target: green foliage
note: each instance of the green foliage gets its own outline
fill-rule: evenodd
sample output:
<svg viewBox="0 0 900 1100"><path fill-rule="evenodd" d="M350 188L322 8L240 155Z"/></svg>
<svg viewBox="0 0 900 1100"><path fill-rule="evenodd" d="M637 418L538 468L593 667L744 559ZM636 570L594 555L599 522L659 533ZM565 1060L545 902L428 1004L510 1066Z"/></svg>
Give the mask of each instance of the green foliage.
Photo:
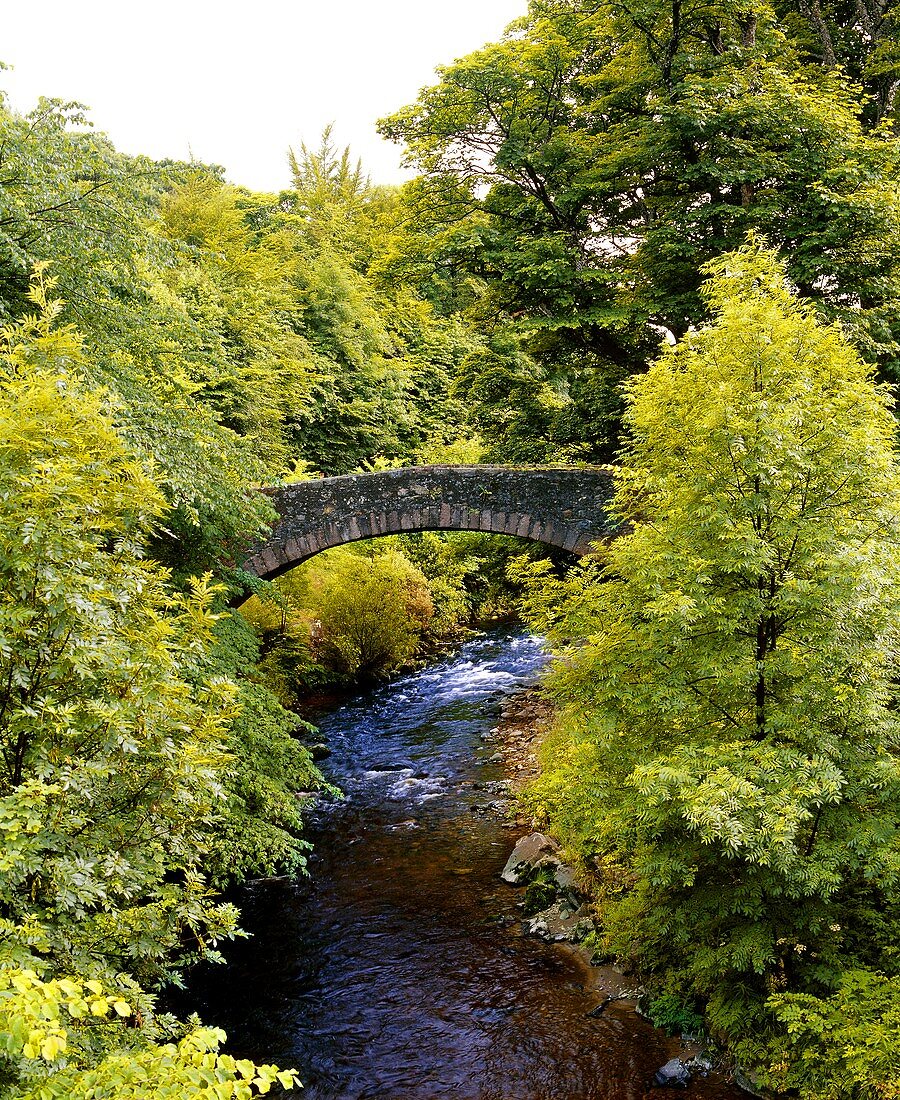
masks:
<svg viewBox="0 0 900 1100"><path fill-rule="evenodd" d="M554 389L537 363L519 349L513 341L494 339L489 345L474 351L463 361L453 387L454 394L464 400L469 410L469 421L480 435L491 442L485 453L485 459L524 464L537 464L553 460L558 450L554 440L555 420L565 402L561 394Z"/></svg>
<svg viewBox="0 0 900 1100"><path fill-rule="evenodd" d="M524 917L529 917L545 909L553 903L556 897L557 890L552 871L542 868L527 882L525 890L522 911Z"/></svg>
<svg viewBox="0 0 900 1100"><path fill-rule="evenodd" d="M143 543L165 507L161 496L112 427L102 399L83 386L76 372L81 356L78 338L68 329L53 333L43 287L38 283L33 297L44 312L3 333L0 387L0 639L0 820L4 834L2 897L4 954L19 959L37 950L73 973L132 972L155 984L186 960L209 953L218 938L235 931L234 907L215 903L204 883L199 867L221 795L219 775L226 765L220 742L233 708L233 687L225 681L195 677L213 622L209 581L196 581L187 596L171 596L163 570L142 558Z"/></svg>
<svg viewBox="0 0 900 1100"><path fill-rule="evenodd" d="M457 633L460 626L502 617L516 617L522 587L509 576L510 564L523 558L531 561L546 558L547 547L510 537L476 532L423 532L398 537L394 540L402 551L424 574L428 581L435 612L429 627L430 633L439 638Z"/></svg>
<svg viewBox="0 0 900 1100"><path fill-rule="evenodd" d="M900 1032L900 979L867 970L853 969L842 974L837 990L826 999L802 993L784 993L772 997L768 1005L783 1029L770 1057L765 1083L780 1090L787 1090L805 1100L895 1100L900 1094L900 1070L897 1063L898 1036Z"/></svg>
<svg viewBox="0 0 900 1100"><path fill-rule="evenodd" d="M535 0L502 38L440 70L440 81L381 124L383 134L405 144L409 161L424 173L405 193L415 227L407 236L405 272L440 289L435 299L472 319L491 351L476 348L460 382L473 397L473 418L493 453L517 461L527 452L603 459L614 451L622 411L617 387L655 354L661 336L678 337L710 317L700 287L704 263L741 244L748 229L763 232L785 259L792 282L830 319L839 318L866 359L895 380L900 360L896 314L900 289L896 149L890 129L873 123L894 112L898 67L896 16L879 0L850 3L792 4L581 3L576 0ZM836 53L877 97L870 101L834 62ZM832 25L831 58L824 66L819 31ZM497 341L520 344L519 355L496 357ZM467 292L451 297L449 282Z"/></svg>
<svg viewBox="0 0 900 1100"><path fill-rule="evenodd" d="M297 873L305 869L309 844L302 839L304 801L297 792L309 792L323 786L322 777L301 740L315 730L283 706L270 686L265 667L260 667L257 634L239 612L232 612L217 621L206 674L224 675L237 684L236 709L223 743L231 758L223 780L226 798L222 819L211 839L211 849L204 868L217 885L277 873Z"/></svg>
<svg viewBox="0 0 900 1100"><path fill-rule="evenodd" d="M408 535L392 537L389 541L425 576L433 609L425 638L437 640L454 637L477 616L476 589L480 580L480 560L466 546L443 533L427 531Z"/></svg>
<svg viewBox="0 0 900 1100"><path fill-rule="evenodd" d="M803 57L827 70L841 66L855 83L861 86L864 117L870 127L886 122L897 126L897 92L900 85L900 37L897 33L898 13L895 6L883 0L828 0L818 5L789 0L775 5L784 25L789 31Z"/></svg>
<svg viewBox="0 0 900 1100"><path fill-rule="evenodd" d="M426 440L456 438L460 411L449 395L452 375L474 343L461 321L440 318L417 290L402 282L372 274L393 246L392 226L402 217L393 191L371 187L328 143L295 159L295 189L280 196L255 195L223 183L213 169L123 157L101 136L92 134L78 107L47 101L26 118L0 103L4 171L0 192L0 316L18 317L26 307L29 270L35 262L50 262L64 303L62 318L83 333L85 378L113 395L115 425L149 465L171 508L154 535L153 553L180 581L211 568L221 576L273 516L265 497L248 491L252 485L271 483L300 462L327 473L345 473L379 456L409 459Z"/></svg>
<svg viewBox="0 0 900 1100"><path fill-rule="evenodd" d="M289 280L297 314L313 354L315 373L308 401L294 411L292 444L305 461L326 474L347 473L378 458L410 460L425 441L437 437L446 442L460 434L454 426L463 416L448 394L455 369L474 341L459 321L439 318L427 300L412 285L381 274L387 258L395 248L396 225L405 215L394 190L373 187L351 163L348 149L338 154L327 130L317 152L302 146L300 156L291 153L295 190L287 195L279 224L292 253Z"/></svg>
<svg viewBox="0 0 900 1100"><path fill-rule="evenodd" d="M175 297L166 279L179 261L176 247L149 227L157 217L159 196L174 170L117 154L106 139L91 132L78 106L45 100L26 118L0 104L4 175L0 188L0 307L7 317L18 317L26 307L29 273L34 262L51 262L64 306L63 319L78 326L87 352L82 368L87 380L115 395L114 419L131 445L154 466L155 479L174 508L167 517L165 541L178 540L182 576L220 564L228 557L227 543L240 543L259 530L271 514L264 500L246 494L247 477L263 480L255 446L244 446L240 436L222 422L216 406L191 379L191 367L204 360L212 371L223 370L218 334L200 329L191 318L187 299Z"/></svg>
<svg viewBox="0 0 900 1100"><path fill-rule="evenodd" d="M330 551L324 562L320 557L304 579L307 586L307 603L314 617L313 644L328 664L349 676L368 675L389 671L410 659L415 652L419 636L428 627L433 611L427 580L420 571L396 551L388 550L369 557L349 550Z"/></svg>
<svg viewBox="0 0 900 1100"><path fill-rule="evenodd" d="M237 911L209 890L204 866L227 841L216 834L243 826L241 843L233 842L231 874L299 857L297 809L286 822L287 793L274 768L297 764L314 780L307 755L291 751L290 724L262 692L239 691L210 664L208 653L217 619L209 577L191 582L188 593L172 593L165 570L144 558L144 546L166 511L165 499L112 424L113 399L85 384L86 360L80 338L70 329L50 326L59 309L39 277L30 295L39 312L4 330L0 344L0 885L0 1093L16 1100L110 1096L249 1097L295 1083L295 1074L216 1054L223 1034L194 1026L174 1045L178 1022L157 1014L150 990L179 979L184 967L200 959L217 959L216 943L237 933ZM264 827L255 815L272 810L273 821ZM235 706L255 704L235 722ZM271 725L249 726L264 715Z"/></svg>
<svg viewBox="0 0 900 1100"><path fill-rule="evenodd" d="M627 531L566 581L544 581L531 605L565 655L552 678L565 716L546 753L549 772L536 793L563 834L602 878L608 943L683 996L707 1001L711 1027L734 1040L772 1026L763 1002L779 989L825 996L849 966L895 966L900 785L892 677L899 647L900 487L890 402L838 329L818 323L810 307L792 296L774 254L752 244L714 264L706 293L715 321L688 336L628 386L629 444L618 473L615 511ZM765 1057L763 1045L750 1045L746 1058Z"/></svg>
<svg viewBox="0 0 900 1100"><path fill-rule="evenodd" d="M46 981L30 970L0 968L0 1093L9 1100L102 1100L127 1096L136 1100L247 1100L269 1092L274 1083L291 1090L298 1082L295 1072L217 1053L225 1033L195 1026L176 1044L147 1041L141 1034L142 1023L132 1026L133 1006L120 997L106 993L102 984L94 980L82 981L65 978Z"/></svg>
<svg viewBox="0 0 900 1100"><path fill-rule="evenodd" d="M673 994L664 993L651 1000L648 1006L647 1013L654 1026L665 1029L669 1035L679 1035L683 1034L700 1035L704 1033L704 1018L696 1010Z"/></svg>

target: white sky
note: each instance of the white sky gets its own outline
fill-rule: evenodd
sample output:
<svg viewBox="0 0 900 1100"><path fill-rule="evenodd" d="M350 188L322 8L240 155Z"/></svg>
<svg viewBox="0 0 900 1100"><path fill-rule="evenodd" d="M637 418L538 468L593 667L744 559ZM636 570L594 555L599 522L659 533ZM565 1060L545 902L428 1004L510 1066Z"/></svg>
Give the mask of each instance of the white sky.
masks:
<svg viewBox="0 0 900 1100"><path fill-rule="evenodd" d="M338 145L349 144L375 182L394 183L410 174L400 169L401 150L376 135L375 120L414 100L420 88L432 82L435 68L498 38L507 24L527 10L527 0L243 0L240 4L219 0L48 0L14 3L7 1L3 6L0 59L14 68L0 74L0 84L17 110L28 110L40 95L77 100L87 105L96 129L107 132L119 150L161 158L196 159L225 166L228 179L256 190L279 190L290 182L285 158L288 146L315 145L324 126L333 121Z"/></svg>

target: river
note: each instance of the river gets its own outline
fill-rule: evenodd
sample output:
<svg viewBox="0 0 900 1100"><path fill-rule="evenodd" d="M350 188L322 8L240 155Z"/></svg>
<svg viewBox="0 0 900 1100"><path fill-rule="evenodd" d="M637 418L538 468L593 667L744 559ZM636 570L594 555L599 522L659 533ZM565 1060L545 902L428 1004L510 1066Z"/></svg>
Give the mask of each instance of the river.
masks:
<svg viewBox="0 0 900 1100"><path fill-rule="evenodd" d="M332 751L326 774L346 792L344 801L321 805L310 821L309 836L315 846L308 880L257 883L241 897L244 926L253 936L228 947L228 965L204 976L198 987L200 1016L228 1030L230 1051L299 1069L307 1100L438 1100L620 1100L666 1094L648 1087L653 1073L679 1046L620 1004L612 1004L599 1018L588 1015L602 998L589 987L590 972L571 950L521 935L520 891L498 877L517 835L496 818L473 811L503 774L492 744L481 737L495 725L504 696L535 681L546 658L538 638L507 629L478 637L448 659L356 698L319 720ZM734 1100L747 1095L715 1077L694 1080L688 1094L708 1100Z"/></svg>

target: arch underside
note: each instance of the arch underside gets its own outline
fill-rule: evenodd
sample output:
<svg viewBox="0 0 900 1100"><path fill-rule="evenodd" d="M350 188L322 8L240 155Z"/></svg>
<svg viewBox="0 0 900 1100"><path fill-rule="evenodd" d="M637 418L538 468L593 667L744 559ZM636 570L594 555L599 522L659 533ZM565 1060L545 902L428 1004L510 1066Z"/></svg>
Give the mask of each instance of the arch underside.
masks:
<svg viewBox="0 0 900 1100"><path fill-rule="evenodd" d="M244 562L244 568L263 579L272 579L327 549L366 539L431 530L438 531L471 531L514 536L581 556L589 552L594 542L602 537L602 532L593 533L552 520L519 513L500 513L488 510L480 512L444 504L423 508L404 514L393 511L356 515L324 523L304 534L297 533L280 539L276 530L274 539L265 546L258 549Z"/></svg>

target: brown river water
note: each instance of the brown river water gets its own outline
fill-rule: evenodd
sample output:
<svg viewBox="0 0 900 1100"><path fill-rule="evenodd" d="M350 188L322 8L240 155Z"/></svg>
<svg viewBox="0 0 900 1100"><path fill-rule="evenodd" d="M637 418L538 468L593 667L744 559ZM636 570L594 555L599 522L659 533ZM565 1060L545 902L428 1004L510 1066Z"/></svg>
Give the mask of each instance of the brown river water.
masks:
<svg viewBox="0 0 900 1100"><path fill-rule="evenodd" d="M508 629L479 637L439 664L360 696L319 720L333 753L324 766L330 779L345 791L344 801L323 803L313 815L308 836L315 846L307 880L257 883L242 892L243 925L253 937L227 947L227 965L199 975L191 999L204 1021L227 1029L229 1051L299 1069L306 1100L634 1100L670 1094L649 1084L654 1071L678 1051L678 1045L621 1004L611 1004L599 1018L588 1015L603 998L590 984L590 970L571 949L521 935L521 891L498 878L517 836L495 818L471 811L488 798L482 784L502 778L500 764L489 759L495 747L480 737L495 724L504 696L535 681L546 658L539 639ZM693 1081L683 1095L706 1100L746 1100L747 1094L712 1074Z"/></svg>

